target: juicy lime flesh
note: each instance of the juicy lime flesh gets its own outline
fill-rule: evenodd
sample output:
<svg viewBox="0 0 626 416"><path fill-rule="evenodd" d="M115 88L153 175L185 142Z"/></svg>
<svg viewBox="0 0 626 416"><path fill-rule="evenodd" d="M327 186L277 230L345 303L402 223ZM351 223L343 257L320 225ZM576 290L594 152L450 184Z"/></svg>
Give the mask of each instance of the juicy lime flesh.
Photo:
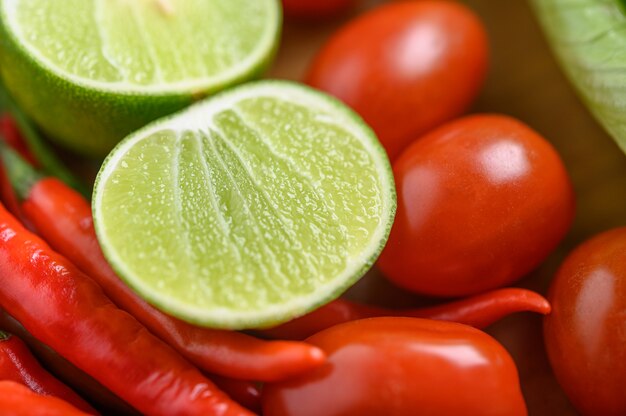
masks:
<svg viewBox="0 0 626 416"><path fill-rule="evenodd" d="M395 205L392 177L384 153L374 139L368 141L354 134L356 122L329 105L315 108L268 94L243 98L217 111L202 111L202 107L194 108L196 121L185 124L185 113L176 116L173 123L164 122L145 135L139 134L120 145L103 167L96 187L95 210L100 239L109 259L139 292L179 317L196 322L225 327L248 327L286 320L320 303L356 276L380 249L388 232ZM359 126L356 130L362 136L370 133ZM307 91L304 97L324 100Z"/></svg>
<svg viewBox="0 0 626 416"><path fill-rule="evenodd" d="M268 25L267 21L277 21L279 13L276 0L229 0L225 1L189 0L64 0L61 8L60 1L40 0L3 0L9 23L26 48L40 60L60 74L75 81L119 89L164 88L194 88L193 83L230 76L238 68L255 61L271 47L275 33L274 25Z"/></svg>

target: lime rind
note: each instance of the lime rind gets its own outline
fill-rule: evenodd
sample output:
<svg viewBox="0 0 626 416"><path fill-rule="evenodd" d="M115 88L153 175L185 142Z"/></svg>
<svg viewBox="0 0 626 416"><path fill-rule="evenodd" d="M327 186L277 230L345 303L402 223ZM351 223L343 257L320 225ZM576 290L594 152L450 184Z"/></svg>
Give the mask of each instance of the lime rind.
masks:
<svg viewBox="0 0 626 416"><path fill-rule="evenodd" d="M369 270L382 250L389 234L395 213L396 203L395 189L392 171L385 152L373 132L356 114L334 99L302 85L281 81L262 81L247 84L217 95L169 117L157 121L130 135L119 144L105 161L96 179L93 202L94 222L101 245L106 257L117 272L129 285L149 302L164 311L192 323L216 328L237 329L268 327L284 322L308 312L338 296ZM252 99L259 96L276 97L283 101L305 104L309 108L316 109L322 114L332 114L332 122L337 123L354 137L359 139L371 156L379 177L382 205L378 223L367 244L355 255L347 258L343 271L305 295L299 295L285 301L258 309L245 310L221 307L208 308L190 304L157 288L154 283L139 276L125 262L116 248L109 244L108 232L120 232L107 229L101 212L106 185L126 154L142 140L148 140L163 131L191 131L204 129L215 115L247 99Z"/></svg>

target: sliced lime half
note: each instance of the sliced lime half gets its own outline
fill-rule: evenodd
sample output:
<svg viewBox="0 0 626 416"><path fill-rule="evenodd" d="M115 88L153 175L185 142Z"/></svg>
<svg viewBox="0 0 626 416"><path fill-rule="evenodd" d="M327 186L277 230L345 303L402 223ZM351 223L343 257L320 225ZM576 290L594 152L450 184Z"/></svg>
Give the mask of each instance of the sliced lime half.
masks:
<svg viewBox="0 0 626 416"><path fill-rule="evenodd" d="M54 138L82 153L105 154L121 139L134 130L157 118L182 109L196 99L258 76L269 64L277 46L281 20L279 0L0 0L0 71L5 83L21 106Z"/></svg>
<svg viewBox="0 0 626 416"><path fill-rule="evenodd" d="M396 207L394 183L389 161L374 134L357 115L336 100L302 85L279 81L262 81L241 86L216 96L168 118L162 119L125 138L106 159L96 180L93 203L95 227L105 255L123 279L143 297L162 310L189 322L212 327L238 329L270 326L297 317L339 295L371 267L388 237Z"/></svg>

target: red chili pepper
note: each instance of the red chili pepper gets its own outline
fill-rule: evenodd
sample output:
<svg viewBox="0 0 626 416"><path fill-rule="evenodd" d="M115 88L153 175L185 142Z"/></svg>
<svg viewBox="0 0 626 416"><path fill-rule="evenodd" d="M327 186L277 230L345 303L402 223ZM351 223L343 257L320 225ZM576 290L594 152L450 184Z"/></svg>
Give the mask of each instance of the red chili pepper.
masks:
<svg viewBox="0 0 626 416"><path fill-rule="evenodd" d="M94 409L78 395L48 372L40 365L24 343L17 337L7 333L0 331L0 380L11 380L25 385L35 392L45 396L55 396L70 403L79 409L92 414L98 414L98 412Z"/></svg>
<svg viewBox="0 0 626 416"><path fill-rule="evenodd" d="M138 416L138 412L108 390L92 377L72 364L49 347L39 341L31 334L16 320L5 311L0 309L0 329L16 335L23 340L39 361L55 375L93 403L106 414L113 414L117 416Z"/></svg>
<svg viewBox="0 0 626 416"><path fill-rule="evenodd" d="M217 375L210 375L210 379L223 391L229 395L234 400L248 409L256 413L261 413L261 401L260 403L261 391L260 387L257 383L250 381L238 380Z"/></svg>
<svg viewBox="0 0 626 416"><path fill-rule="evenodd" d="M43 240L28 231L0 205L0 305L43 343L49 346L143 413L154 415L245 415L252 414L232 401L197 370L149 332L127 313L117 308L104 294L98 285L66 259L52 250Z"/></svg>
<svg viewBox="0 0 626 416"><path fill-rule="evenodd" d="M465 416L487 415L526 416L527 412L515 363L504 347L487 334L471 327L454 323L412 318L387 317L358 320L335 326L314 335L307 340L327 352L328 359L325 365L303 376L278 383L269 383L263 388L262 403L264 416L410 416L414 415Z"/></svg>
<svg viewBox="0 0 626 416"><path fill-rule="evenodd" d="M424 318L461 323L482 329L512 313L525 311L536 312L545 315L550 312L550 304L543 296L529 290L516 288L506 288L492 291L461 300L432 307L416 309L394 310L358 304L342 299L335 300L306 315L274 328L261 331L264 336L286 339L304 339L320 331L345 322L366 318L390 316Z"/></svg>
<svg viewBox="0 0 626 416"><path fill-rule="evenodd" d="M79 193L55 178L43 178L14 152L6 147L0 149L4 163L18 195L23 199L21 210L25 218L52 247L66 257L97 282L109 297L121 308L130 313L153 333L171 346L195 365L207 372L244 380L277 381L309 371L323 364L326 355L318 348L304 343L285 341L265 341L238 332L210 329L197 327L160 312L135 294L116 274L105 259L96 237L90 205Z"/></svg>
<svg viewBox="0 0 626 416"><path fill-rule="evenodd" d="M8 113L0 114L0 140L6 143L31 165L36 167L39 166L36 159L30 151L24 139L20 133L19 128L14 120ZM19 206L18 200L4 167L0 167L0 199L11 213L24 222ZM29 227L31 225L25 224Z"/></svg>
<svg viewBox="0 0 626 416"><path fill-rule="evenodd" d="M21 135L20 130L17 124L14 120L8 113L0 114L0 136L2 136L8 145L15 149L31 166L39 167L39 164L28 147L25 141Z"/></svg>
<svg viewBox="0 0 626 416"><path fill-rule="evenodd" d="M56 397L40 395L30 390L23 385L12 381L0 381L0 411L3 416L31 416L35 415L42 416L84 416L88 414L81 411L70 404Z"/></svg>
<svg viewBox="0 0 626 416"><path fill-rule="evenodd" d="M40 166L48 173L59 178L83 194L87 196L91 195L91 189L85 186L84 182L76 177L58 158L40 134L32 122L10 96L2 84L0 82L0 101L6 108L14 124L18 128L19 132L16 136L16 140L17 146L28 149L27 160L30 156L35 162L34 166Z"/></svg>
<svg viewBox="0 0 626 416"><path fill-rule="evenodd" d="M22 219L22 215L20 209L18 200L14 190L8 177L8 175L4 167L5 166L0 166L0 200L14 216ZM3 138L0 136L0 140Z"/></svg>

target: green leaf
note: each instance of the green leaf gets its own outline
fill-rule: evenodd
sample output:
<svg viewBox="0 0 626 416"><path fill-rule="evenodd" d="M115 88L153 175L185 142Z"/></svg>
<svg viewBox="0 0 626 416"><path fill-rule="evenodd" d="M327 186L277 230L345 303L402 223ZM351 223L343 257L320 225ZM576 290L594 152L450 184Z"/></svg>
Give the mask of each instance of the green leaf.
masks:
<svg viewBox="0 0 626 416"><path fill-rule="evenodd" d="M626 152L626 15L625 0L531 0L537 15L551 45L567 75L592 113L614 138L622 149Z"/></svg>

